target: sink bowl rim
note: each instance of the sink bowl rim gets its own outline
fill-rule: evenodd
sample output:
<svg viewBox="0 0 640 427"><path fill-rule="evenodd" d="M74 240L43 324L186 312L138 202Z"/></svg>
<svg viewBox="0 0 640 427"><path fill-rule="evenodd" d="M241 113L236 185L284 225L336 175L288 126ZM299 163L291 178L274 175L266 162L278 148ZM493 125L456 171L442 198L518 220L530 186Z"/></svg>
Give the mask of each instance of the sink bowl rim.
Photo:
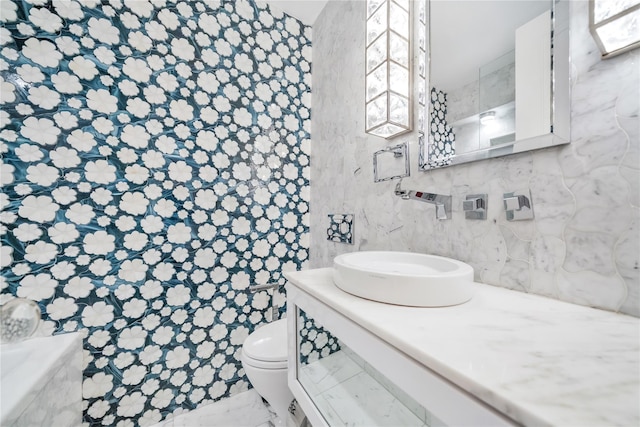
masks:
<svg viewBox="0 0 640 427"><path fill-rule="evenodd" d="M334 267L338 266L371 274L377 273L402 278L429 278L453 276L459 276L465 273L469 273L473 274L473 268L467 263L443 256L427 254L415 252L397 251L359 251L341 254L335 257L333 261ZM440 262L446 262L456 267L448 271L444 271L431 274L424 273L418 274L413 273L393 272L381 270L372 270L352 262L348 262L348 258L353 257L360 256L361 254L380 255L390 254L411 257L416 257L430 259L434 259Z"/></svg>
<svg viewBox="0 0 640 427"><path fill-rule="evenodd" d="M389 251L360 251L340 255L334 258L333 279L335 285L342 290L357 297L387 304L414 307L447 307L461 304L470 300L473 295L474 269L464 262L441 256L411 252ZM387 264L387 268L375 269L376 262L382 257L389 257L396 256L399 264L406 264L406 258L424 262L435 261L449 268L449 271L439 271L437 266L427 264L425 268L415 268L411 266L406 266L408 273L402 273L402 265L397 266L400 271ZM344 259L353 256L365 256L373 254L368 263L345 263Z"/></svg>

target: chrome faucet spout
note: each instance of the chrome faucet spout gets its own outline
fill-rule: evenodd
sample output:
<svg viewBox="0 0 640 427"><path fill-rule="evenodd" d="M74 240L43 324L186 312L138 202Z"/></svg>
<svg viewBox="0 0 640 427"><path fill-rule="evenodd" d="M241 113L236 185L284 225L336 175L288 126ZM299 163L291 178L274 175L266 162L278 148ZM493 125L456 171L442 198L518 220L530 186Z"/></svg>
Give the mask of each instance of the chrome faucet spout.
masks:
<svg viewBox="0 0 640 427"><path fill-rule="evenodd" d="M436 218L440 220L447 219L448 219L447 211L445 205L443 204L436 204Z"/></svg>
<svg viewBox="0 0 640 427"><path fill-rule="evenodd" d="M411 199L420 201L429 204L435 205L436 209L436 218L440 220L451 219L451 195L442 195L433 193L429 193L411 190L402 190L401 185L402 179L396 185L394 192L395 195L400 197L404 200L408 200Z"/></svg>

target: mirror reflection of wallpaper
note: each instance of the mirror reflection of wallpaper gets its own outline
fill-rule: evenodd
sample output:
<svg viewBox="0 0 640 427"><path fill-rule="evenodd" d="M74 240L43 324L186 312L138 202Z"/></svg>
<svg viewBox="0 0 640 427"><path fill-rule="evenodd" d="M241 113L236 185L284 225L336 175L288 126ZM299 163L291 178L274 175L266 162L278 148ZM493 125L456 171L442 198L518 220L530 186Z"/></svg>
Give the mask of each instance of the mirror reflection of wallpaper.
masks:
<svg viewBox="0 0 640 427"><path fill-rule="evenodd" d="M320 325L312 318L307 315L303 310L299 310L298 328L299 332L299 361L301 365L307 365L341 350L341 346L337 338L336 338Z"/></svg>
<svg viewBox="0 0 640 427"><path fill-rule="evenodd" d="M455 135L450 125L447 124L446 116L447 114L447 96L443 91L439 91L435 87L431 89L431 100L432 108L430 113L431 117L430 138L428 164L435 166L442 166L450 164L452 158L455 154Z"/></svg>

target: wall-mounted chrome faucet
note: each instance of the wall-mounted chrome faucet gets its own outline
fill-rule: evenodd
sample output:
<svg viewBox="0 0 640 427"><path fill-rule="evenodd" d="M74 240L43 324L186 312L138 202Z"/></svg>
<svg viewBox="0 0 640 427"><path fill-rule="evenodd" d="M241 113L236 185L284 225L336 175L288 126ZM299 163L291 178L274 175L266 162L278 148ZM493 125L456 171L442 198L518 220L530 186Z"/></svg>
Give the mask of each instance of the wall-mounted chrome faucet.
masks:
<svg viewBox="0 0 640 427"><path fill-rule="evenodd" d="M465 200L463 202L463 210L465 213L465 218L475 220L486 220L487 210L487 194L474 194L472 195L467 195Z"/></svg>
<svg viewBox="0 0 640 427"><path fill-rule="evenodd" d="M423 192L411 190L402 190L401 185L402 179L397 184L394 191L395 195L407 200L411 199L421 201L430 204L435 205L436 209L436 218L440 220L451 219L451 213L452 197L448 195L439 195L439 194Z"/></svg>
<svg viewBox="0 0 640 427"><path fill-rule="evenodd" d="M533 219L534 217L533 207L530 190L528 188L514 192L504 193L503 198L504 208L506 212L506 218L508 221L529 220Z"/></svg>

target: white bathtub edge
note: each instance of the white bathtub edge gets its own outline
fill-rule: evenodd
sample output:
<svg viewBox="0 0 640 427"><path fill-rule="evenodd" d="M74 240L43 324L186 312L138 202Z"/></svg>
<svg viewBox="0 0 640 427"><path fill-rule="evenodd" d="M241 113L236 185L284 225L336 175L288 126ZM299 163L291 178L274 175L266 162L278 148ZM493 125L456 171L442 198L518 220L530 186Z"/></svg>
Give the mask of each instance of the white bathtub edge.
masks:
<svg viewBox="0 0 640 427"><path fill-rule="evenodd" d="M16 344L3 344L0 348L0 356L7 351L19 351L24 354L24 359L18 368L7 373L1 378L0 387L0 425L6 425L9 420L14 420L20 416L38 394L38 390L42 389L62 366L69 363L70 355L76 352L82 355L82 334L77 332L44 337L33 338Z"/></svg>

